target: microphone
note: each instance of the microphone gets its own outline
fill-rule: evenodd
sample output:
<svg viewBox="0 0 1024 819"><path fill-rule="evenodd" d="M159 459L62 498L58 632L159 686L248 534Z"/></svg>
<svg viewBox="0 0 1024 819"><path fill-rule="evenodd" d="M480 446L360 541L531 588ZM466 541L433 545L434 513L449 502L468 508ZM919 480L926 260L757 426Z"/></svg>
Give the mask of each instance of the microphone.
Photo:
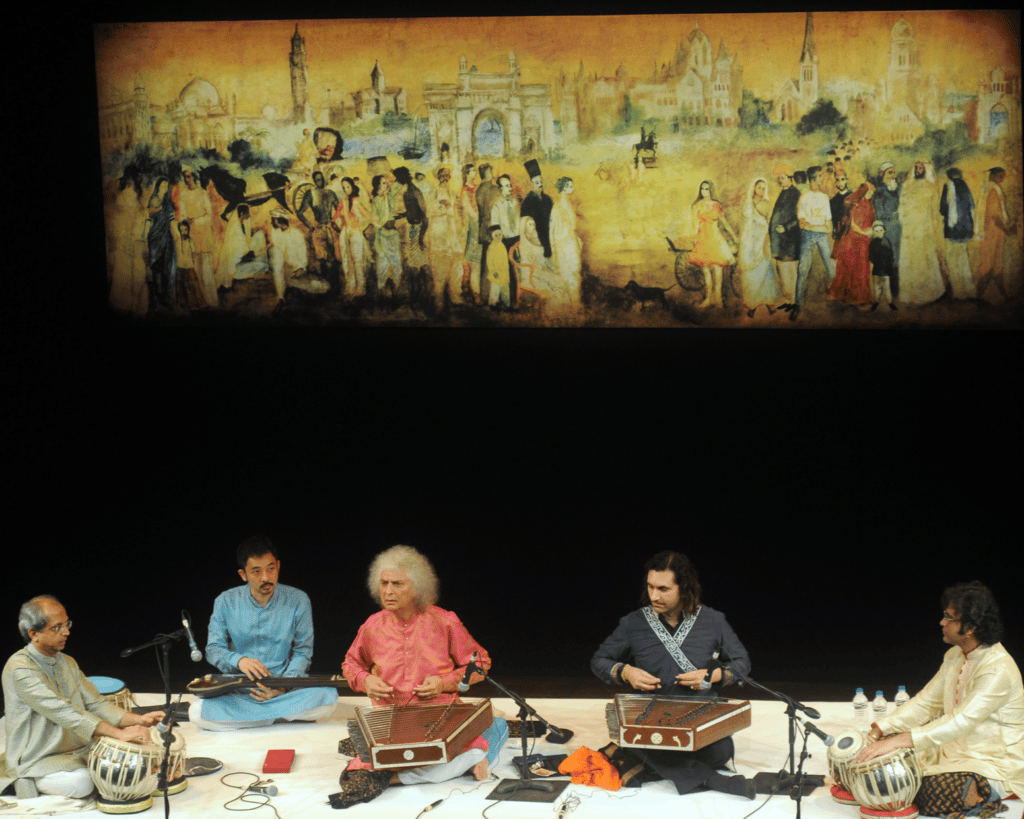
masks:
<svg viewBox="0 0 1024 819"><path fill-rule="evenodd" d="M187 612L182 610L181 615L182 619L182 623L186 632L191 651L191 658L193 662L200 662L203 658L202 652L198 649L190 624Z"/></svg>
<svg viewBox="0 0 1024 819"><path fill-rule="evenodd" d="M474 652L468 665L467 666L463 679L458 685L458 692L465 693L470 690L470 679L474 671L480 671L475 665L475 661L477 658L477 652Z"/></svg>
<svg viewBox="0 0 1024 819"><path fill-rule="evenodd" d="M802 721L802 725L808 730L819 738L826 747L833 745L835 741L834 737L826 733L810 722Z"/></svg>
<svg viewBox="0 0 1024 819"><path fill-rule="evenodd" d="M246 792L253 793L269 797L276 796L278 793L278 789L275 785L267 784L273 780L269 780L265 783L261 782L252 785L246 788Z"/></svg>
<svg viewBox="0 0 1024 819"><path fill-rule="evenodd" d="M710 689L712 685L712 677L715 670L724 668L722 664L717 658L711 658L707 664L707 671L705 677L700 686L702 690Z"/></svg>

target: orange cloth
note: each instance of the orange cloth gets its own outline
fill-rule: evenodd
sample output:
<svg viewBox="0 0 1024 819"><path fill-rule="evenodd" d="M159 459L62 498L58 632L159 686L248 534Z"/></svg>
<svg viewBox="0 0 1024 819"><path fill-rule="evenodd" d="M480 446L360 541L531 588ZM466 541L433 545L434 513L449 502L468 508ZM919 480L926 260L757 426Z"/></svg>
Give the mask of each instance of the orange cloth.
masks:
<svg viewBox="0 0 1024 819"><path fill-rule="evenodd" d="M570 775L573 784L577 784L600 787L609 790L616 791L620 789L622 784L618 772L610 762L603 754L591 750L585 747L581 747L562 762L559 766L559 772L566 775Z"/></svg>

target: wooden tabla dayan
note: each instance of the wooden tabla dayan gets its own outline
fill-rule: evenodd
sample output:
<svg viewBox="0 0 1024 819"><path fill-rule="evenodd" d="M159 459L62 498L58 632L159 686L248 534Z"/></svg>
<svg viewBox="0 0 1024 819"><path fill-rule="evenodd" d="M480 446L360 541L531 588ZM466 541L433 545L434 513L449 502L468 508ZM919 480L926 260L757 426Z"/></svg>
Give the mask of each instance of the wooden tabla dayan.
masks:
<svg viewBox="0 0 1024 819"><path fill-rule="evenodd" d="M124 682L116 678L101 676L90 676L86 678L96 687L99 694L107 701L127 711L136 705L132 694Z"/></svg>
<svg viewBox="0 0 1024 819"><path fill-rule="evenodd" d="M861 806L860 813L864 819L875 819L893 817L900 819L915 819L918 815L918 809L913 803L922 782L922 771L913 748L897 748L891 752L861 763L852 762L847 764L844 775L848 781L849 788Z"/></svg>
<svg viewBox="0 0 1024 819"><path fill-rule="evenodd" d="M172 740L169 750L167 781L168 782L167 795L174 795L187 789L188 784L185 772L186 761L185 746L185 741L180 731L172 728ZM163 750L164 738L154 727L151 732L152 742L159 745ZM158 787L153 790L152 796L161 797L165 792Z"/></svg>
<svg viewBox="0 0 1024 819"><path fill-rule="evenodd" d="M832 798L838 803L854 806L858 804L850 789L846 772L847 767L868 744L867 738L863 732L858 730L849 730L836 736L835 741L827 750L827 756L830 776L834 783L831 787Z"/></svg>
<svg viewBox="0 0 1024 819"><path fill-rule="evenodd" d="M99 792L96 805L103 813L124 814L142 812L153 805L152 796L158 785L163 753L162 738L154 727L150 733L150 742L143 744L122 741L111 737L98 737L92 744L88 752L87 767L91 779ZM174 782L176 769L177 777L184 778L184 739L178 734L172 742L169 764L169 779ZM177 745L179 758L176 764L174 753Z"/></svg>

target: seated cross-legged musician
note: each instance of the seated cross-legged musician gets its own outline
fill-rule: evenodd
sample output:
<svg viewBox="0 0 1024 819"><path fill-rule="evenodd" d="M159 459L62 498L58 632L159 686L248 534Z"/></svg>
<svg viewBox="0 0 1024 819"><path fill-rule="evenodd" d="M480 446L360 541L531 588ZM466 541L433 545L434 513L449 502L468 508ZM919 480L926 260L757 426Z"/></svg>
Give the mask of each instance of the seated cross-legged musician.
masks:
<svg viewBox="0 0 1024 819"><path fill-rule="evenodd" d="M1001 644L1002 622L996 601L987 587L975 581L946 589L942 596L943 613L940 623L944 642L951 645L937 674L915 696L891 714L873 723L869 738L873 741L857 756L859 763L890 753L899 748L913 748L923 774L922 785L914 801L923 816L993 816L1002 809L1001 799L1024 796L1024 689L1020 669Z"/></svg>
<svg viewBox="0 0 1024 819"><path fill-rule="evenodd" d="M701 588L692 562L683 554L666 550L649 559L645 566L645 590L641 599L641 608L622 617L613 633L598 648L591 661L591 670L606 683L625 683L638 691L706 698L716 695L721 686L732 682L733 674L728 668L714 668L709 683L705 682L709 661L718 657L729 660L729 666L745 676L750 670L748 654L721 612L701 603ZM629 749L660 777L672 781L680 795L707 788L752 799L756 794L753 781L742 776L720 774L735 753L731 735L695 751Z"/></svg>
<svg viewBox="0 0 1024 819"><path fill-rule="evenodd" d="M76 798L87 797L95 789L86 767L87 754L93 739L103 736L126 742L150 742L150 728L164 717L162 710L139 716L107 701L81 672L75 660L63 653L72 625L63 606L53 596L39 596L23 604L19 613L19 630L27 645L10 657L4 667L2 677L6 722L6 753L0 757L0 791L13 781L18 798L33 798L41 793Z"/></svg>
<svg viewBox="0 0 1024 819"><path fill-rule="evenodd" d="M301 677L305 675L312 659L314 639L311 603L307 594L293 587L279 583L280 562L277 549L268 537L256 536L243 541L237 549L238 574L245 584L224 592L216 598L208 632L207 659L224 674L243 674L251 681L271 677ZM189 708L189 720L206 730L231 730L239 728L268 726L277 721L313 721L329 716L337 704L337 689L325 687L298 688L270 687L259 682L255 688L214 698L198 699Z"/></svg>
<svg viewBox="0 0 1024 819"><path fill-rule="evenodd" d="M354 691L367 693L373 706L429 704L446 704L459 701L457 690L475 653L475 664L487 672L492 664L487 651L472 637L455 613L437 607L438 582L434 569L426 557L412 547L397 545L377 555L369 568L368 590L381 609L362 625L342 664L343 674ZM489 763L493 764L507 735L505 720L495 716L493 724L462 753L446 763L409 769L396 773L370 770L367 764L354 757L341 777L340 808L375 798L389 786L444 782L470 771L477 780L487 779ZM471 683L483 678L474 672Z"/></svg>

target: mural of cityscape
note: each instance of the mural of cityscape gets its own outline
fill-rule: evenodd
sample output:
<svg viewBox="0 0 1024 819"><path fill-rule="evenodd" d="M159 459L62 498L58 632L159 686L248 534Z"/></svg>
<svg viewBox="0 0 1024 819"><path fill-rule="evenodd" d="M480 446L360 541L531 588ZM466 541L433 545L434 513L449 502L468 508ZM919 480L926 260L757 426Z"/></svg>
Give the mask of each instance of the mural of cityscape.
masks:
<svg viewBox="0 0 1024 819"><path fill-rule="evenodd" d="M94 28L107 253L109 308L130 321L170 324L479 327L871 328L1020 327L1022 284L1022 197L1019 11L889 11L631 16L374 19L100 24Z"/></svg>

